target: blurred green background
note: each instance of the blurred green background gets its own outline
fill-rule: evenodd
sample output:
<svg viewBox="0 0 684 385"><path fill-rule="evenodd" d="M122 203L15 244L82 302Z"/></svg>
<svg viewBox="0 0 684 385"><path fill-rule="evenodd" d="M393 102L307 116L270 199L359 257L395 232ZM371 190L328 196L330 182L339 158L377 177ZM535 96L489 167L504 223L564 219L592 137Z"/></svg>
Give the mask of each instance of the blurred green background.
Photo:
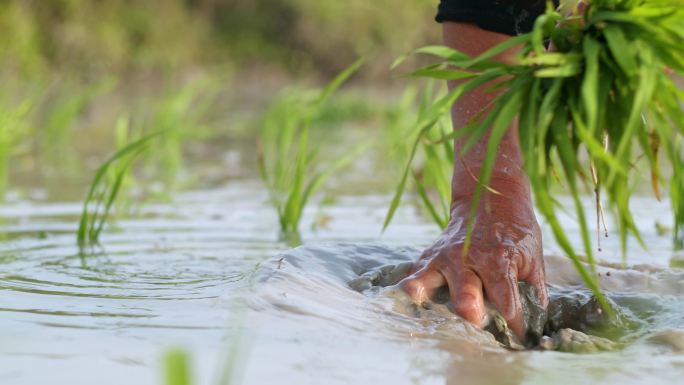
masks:
<svg viewBox="0 0 684 385"><path fill-rule="evenodd" d="M316 124L359 131L363 135L383 135L380 130L391 126L396 140L397 126L414 120L408 79L389 67L395 58L415 47L439 42L440 28L433 20L437 2L431 0L395 1L231 0L0 0L0 133L0 188L15 195L44 199L81 199L94 171L112 152L145 133L160 130L170 131L147 157L140 173L161 182L155 188L158 193L199 180L220 183L230 177L255 174L254 143L269 107L285 95L321 86L358 58L365 57L365 64L339 92ZM223 167L218 163L231 148L244 154L238 168ZM206 173L182 173L188 160L207 165L201 169Z"/></svg>

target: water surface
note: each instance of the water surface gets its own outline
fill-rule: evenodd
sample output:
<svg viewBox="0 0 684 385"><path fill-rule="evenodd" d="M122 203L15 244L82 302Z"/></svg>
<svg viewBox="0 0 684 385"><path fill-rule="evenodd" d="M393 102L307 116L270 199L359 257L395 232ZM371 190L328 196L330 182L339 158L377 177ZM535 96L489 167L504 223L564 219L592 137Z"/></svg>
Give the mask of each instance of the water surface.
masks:
<svg viewBox="0 0 684 385"><path fill-rule="evenodd" d="M654 221L668 223L668 205L638 199L634 206L650 251L630 247L629 264L638 266L603 280L613 299L640 317L645 325L625 337L626 348L615 352L582 355L554 352L511 352L498 345L491 337L448 313L436 313L417 318L401 311L393 297L382 291L359 293L350 289L347 282L366 268L413 259L439 233L435 226L426 222L409 206L399 211L395 224L383 235L379 232L389 198L383 195L344 196L322 207L310 206L301 225L307 247L293 251L278 240L276 218L266 203L267 194L256 180L244 180L219 188L176 194L171 204L143 206L137 218L119 221L102 239L102 246L83 259L75 246L74 232L80 204L15 199L0 207L2 231L7 237L0 245L0 384L160 384L160 358L167 347L184 346L191 354L198 383L211 384L227 361L236 363L236 382L292 384L383 383L392 384L471 383L475 384L528 383L677 383L684 375L684 303L681 271L666 268L671 255L669 238L656 235ZM577 288L578 280L565 260L548 257L549 282L563 288ZM621 262L615 237L605 240L599 258L612 262ZM546 254L557 255L557 249L546 231ZM578 229L570 217L563 219L572 237Z"/></svg>

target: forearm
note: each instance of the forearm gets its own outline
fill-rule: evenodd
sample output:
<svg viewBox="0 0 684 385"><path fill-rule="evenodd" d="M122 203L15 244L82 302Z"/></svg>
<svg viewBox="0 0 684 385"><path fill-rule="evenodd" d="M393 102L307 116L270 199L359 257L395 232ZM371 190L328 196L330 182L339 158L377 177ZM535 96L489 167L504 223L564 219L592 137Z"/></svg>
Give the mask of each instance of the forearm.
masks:
<svg viewBox="0 0 684 385"><path fill-rule="evenodd" d="M517 199L521 205L531 207L529 185L523 169L517 130L517 124L513 124L507 131L499 147L491 180L488 187L502 195L486 190L483 201L496 203L500 199ZM452 205L470 200L479 182L478 180L481 167L486 155L489 135L485 135L464 154L463 147L468 138L463 138L455 142L454 172L452 182ZM485 31L471 24L461 23L444 23L444 40L446 44L472 56L476 56L491 47L511 37L494 32ZM484 85L462 96L452 109L452 121L455 130L485 115L498 93L487 91L488 85ZM509 51L494 59L511 62L515 51ZM457 83L450 83L451 88Z"/></svg>

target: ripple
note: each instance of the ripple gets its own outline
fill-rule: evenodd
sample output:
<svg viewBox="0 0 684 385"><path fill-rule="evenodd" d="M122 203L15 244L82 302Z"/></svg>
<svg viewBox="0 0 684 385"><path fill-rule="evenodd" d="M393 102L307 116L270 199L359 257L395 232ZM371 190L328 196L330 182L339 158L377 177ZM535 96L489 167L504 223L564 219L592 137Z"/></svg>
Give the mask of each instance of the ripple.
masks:
<svg viewBox="0 0 684 385"><path fill-rule="evenodd" d="M102 241L103 247L96 248L86 255L81 255L75 243L76 206L71 204L23 204L13 208L0 206L0 213L7 215L2 230L13 236L0 244L0 310L5 316L5 322L21 322L51 328L100 330L123 329L131 333L135 330L191 330L216 332L225 327L226 311L217 316L214 307L232 296L245 282L258 262L282 246L275 241L273 233L254 231L255 224L241 226L230 221L247 214L233 212L217 221L205 206L200 210L190 200L184 209L178 211L164 205L148 207L142 219L120 221L115 229L107 231ZM47 230L47 236L37 237L30 234ZM203 210L205 215L196 215Z"/></svg>

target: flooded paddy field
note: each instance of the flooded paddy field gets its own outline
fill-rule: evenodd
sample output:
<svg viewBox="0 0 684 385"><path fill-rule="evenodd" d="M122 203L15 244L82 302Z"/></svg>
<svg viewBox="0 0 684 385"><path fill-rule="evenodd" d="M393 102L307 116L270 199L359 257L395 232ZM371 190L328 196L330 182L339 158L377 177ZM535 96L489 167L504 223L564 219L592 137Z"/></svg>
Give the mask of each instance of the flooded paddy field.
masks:
<svg viewBox="0 0 684 385"><path fill-rule="evenodd" d="M602 283L609 297L638 323L613 340L620 346L614 350L580 354L537 350L518 352L503 348L490 334L473 328L447 310L432 309L415 315L389 289L353 290L349 283L369 270L416 259L439 231L409 204L400 210L396 221L383 235L380 231L389 195L341 195L332 202L315 204L305 211L301 248L293 250L278 239L277 218L267 203L267 193L256 179L243 178L223 186L174 194L171 203L144 205L136 217L120 220L103 235L101 247L82 257L73 238L81 203L17 198L0 207L6 239L0 245L0 384L161 384L162 356L168 348L181 347L190 354L194 376L199 384L214 383L226 366L231 368L232 383L256 384L383 383L399 384L466 383L478 384L613 383L676 384L684 373L684 271L667 267L672 256L669 237L657 235L655 221L668 222L657 213L667 212L667 204L637 198L634 209L650 250L630 247L627 267L623 269L616 239L604 240L599 258L613 267L603 267ZM561 257L546 229L547 277L552 290L584 291L569 261ZM569 234L576 230L571 219L565 219Z"/></svg>
<svg viewBox="0 0 684 385"><path fill-rule="evenodd" d="M668 12L646 8L615 18L627 33L601 37L616 25L546 21L562 45L545 32L527 40L524 70L477 59L431 65L429 57L405 55L419 47L443 44L442 28L434 22L436 1L409 2L398 8L392 1L240 0L54 1L0 0L0 157L0 385L419 384L679 384L684 376L684 254L672 250L684 248L684 162L681 158L681 78L675 86L664 73L684 73L680 45L684 15L673 1ZM416 305L395 285L449 222L453 165L464 152L455 150L445 79L468 80L481 65L489 75L527 77L494 103L477 103L478 114L491 110L499 138L517 114L526 162L545 160L527 174L539 201L550 302L547 321L529 294L522 296L537 338L531 342L515 340L500 314L489 307L485 332L455 316L447 295ZM576 272L555 241L566 235L575 251L596 250L598 280L614 312L604 312ZM630 211L647 249L630 238L625 256L621 253L620 230L631 223ZM608 237L604 238L594 201L605 204ZM595 138L574 135L586 130L563 130L584 121ZM591 28L585 39L572 40L586 31L563 32L562 28ZM541 45L548 36L558 50L548 53ZM576 217L584 204L588 227ZM492 144L488 157L505 152ZM560 10L569 12L576 2L568 0ZM436 80L417 79L408 74L435 76ZM457 62L467 67L448 74ZM604 153L616 146L613 160ZM531 108L545 94L541 108ZM623 2L640 7L650 2ZM424 52L448 52L434 47Z"/></svg>

